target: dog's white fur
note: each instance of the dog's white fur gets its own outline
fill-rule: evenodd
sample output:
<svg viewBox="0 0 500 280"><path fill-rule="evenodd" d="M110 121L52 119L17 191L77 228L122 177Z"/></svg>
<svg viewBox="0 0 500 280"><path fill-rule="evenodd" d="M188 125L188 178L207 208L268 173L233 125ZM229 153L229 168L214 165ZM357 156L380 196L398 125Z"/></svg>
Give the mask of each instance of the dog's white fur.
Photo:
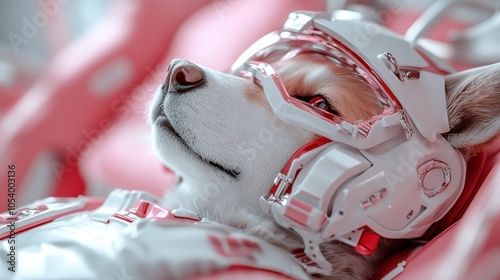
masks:
<svg viewBox="0 0 500 280"><path fill-rule="evenodd" d="M171 208L183 207L194 211L202 217L235 227L257 236L285 249L302 245L302 240L290 232L276 225L271 217L264 215L260 209L258 199L269 191L275 176L298 148L317 137L312 133L278 120L271 111L261 88L249 80L200 67L204 77L204 84L181 94L172 90L175 82L172 72L180 67L193 71L192 64L182 60L173 60L165 85L165 93L159 88L153 100L150 113L156 150L161 160L182 178L182 183L172 191L166 194L165 206ZM466 156L470 156L477 148L491 140L500 130L500 64L447 76L446 88L451 131L446 136L455 147L463 149ZM363 119L380 113L381 107L369 92L373 89L350 70L337 65L318 55L305 54L274 65L290 93L304 97L323 94L343 117L350 120ZM325 244L322 249L335 268L333 279L365 279L371 277L378 262L394 243L383 239L379 252L369 257L360 256L348 246L340 243ZM234 177L214 164L221 166L238 175Z"/></svg>

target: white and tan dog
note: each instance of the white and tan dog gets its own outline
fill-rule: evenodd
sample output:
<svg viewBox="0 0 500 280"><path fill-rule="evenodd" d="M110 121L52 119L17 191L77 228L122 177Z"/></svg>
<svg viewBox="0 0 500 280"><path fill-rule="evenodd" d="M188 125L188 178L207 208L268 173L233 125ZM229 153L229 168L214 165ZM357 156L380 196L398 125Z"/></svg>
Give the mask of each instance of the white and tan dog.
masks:
<svg viewBox="0 0 500 280"><path fill-rule="evenodd" d="M268 193L273 180L296 150L319 136L300 128L284 123L275 117L268 104L262 89L250 80L214 71L177 58L171 62L165 84L157 91L152 104L150 113L156 150L163 163L173 169L182 179L180 185L166 195L165 206L171 209L182 207L192 210L202 217L240 229L285 249L302 246L302 240L291 232L275 224L273 219L262 212L259 205L259 197ZM290 93L307 102L311 101L326 110L352 121L377 115L382 110L373 96L358 93L370 91L369 85L364 82L351 70L330 62L322 56L313 54L302 54L290 59L273 65ZM497 64L451 75L446 78L446 93L450 130L445 136L452 145L462 151L467 158L494 138L500 131L500 64ZM354 252L353 248L338 242L326 244L321 248L327 258L333 265L334 271L333 279L366 279L372 277L376 265L388 250L397 243L383 240L378 252L366 258Z"/></svg>

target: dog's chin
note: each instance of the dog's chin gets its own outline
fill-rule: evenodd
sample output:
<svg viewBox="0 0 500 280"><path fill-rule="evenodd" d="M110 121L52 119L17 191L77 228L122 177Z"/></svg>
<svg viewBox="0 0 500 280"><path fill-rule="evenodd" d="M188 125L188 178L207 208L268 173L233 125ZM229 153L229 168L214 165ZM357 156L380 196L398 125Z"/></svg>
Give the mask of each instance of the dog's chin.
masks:
<svg viewBox="0 0 500 280"><path fill-rule="evenodd" d="M175 138L185 149L188 153L192 155L194 159L198 160L208 166L214 169L218 172L220 172L232 178L237 179L241 172L236 169L227 168L222 164L208 159L191 148L187 143L176 131L167 117L163 115L157 117L154 125L160 129L161 133L165 133L169 134Z"/></svg>

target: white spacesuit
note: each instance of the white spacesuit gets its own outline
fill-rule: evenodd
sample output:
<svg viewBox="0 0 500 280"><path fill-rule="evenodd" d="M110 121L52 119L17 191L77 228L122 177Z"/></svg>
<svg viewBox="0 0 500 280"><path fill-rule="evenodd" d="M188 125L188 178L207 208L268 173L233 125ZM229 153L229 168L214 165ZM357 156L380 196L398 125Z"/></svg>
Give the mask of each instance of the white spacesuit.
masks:
<svg viewBox="0 0 500 280"><path fill-rule="evenodd" d="M289 253L281 249L233 228L206 220L199 220L195 213L185 209L166 210L157 204L158 199L145 192L134 191L114 190L100 207L90 211L87 209L95 207L96 203L85 197L59 200L47 199L35 202L17 212L16 217L2 216L5 223L0 224L0 232L2 239L0 250L0 279L178 279L196 279L199 275L213 279L220 277L224 271L231 271L229 275L244 277L256 271L261 271L265 275L302 279L307 279L307 275Z"/></svg>

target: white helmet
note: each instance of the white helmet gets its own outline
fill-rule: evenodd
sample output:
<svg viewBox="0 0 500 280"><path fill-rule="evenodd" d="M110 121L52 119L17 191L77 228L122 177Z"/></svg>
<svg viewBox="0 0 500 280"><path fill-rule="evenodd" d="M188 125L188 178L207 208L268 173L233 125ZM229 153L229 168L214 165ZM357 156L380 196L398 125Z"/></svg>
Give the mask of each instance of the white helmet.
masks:
<svg viewBox="0 0 500 280"><path fill-rule="evenodd" d="M463 189L465 172L465 160L440 134L449 130L445 98L444 76L448 68L421 47L411 44L395 33L376 24L359 20L343 20L327 13L295 12L290 14L283 29L270 33L255 43L237 60L232 69L234 75L252 75L255 81L263 87L267 99L275 115L283 121L294 124L324 137L306 145L296 152L276 178L269 194L261 197L261 208L274 217L275 221L282 226L293 230L303 238L306 257L303 265L308 272L329 275L333 268L320 252L319 245L324 242L339 240L354 247L360 254L369 254L375 250L380 236L388 238L415 238L420 236L452 207ZM281 80L269 63L288 58L304 52L319 53L357 72L377 90L375 94L384 107L383 113L366 120L349 122L300 101L289 95Z"/></svg>

